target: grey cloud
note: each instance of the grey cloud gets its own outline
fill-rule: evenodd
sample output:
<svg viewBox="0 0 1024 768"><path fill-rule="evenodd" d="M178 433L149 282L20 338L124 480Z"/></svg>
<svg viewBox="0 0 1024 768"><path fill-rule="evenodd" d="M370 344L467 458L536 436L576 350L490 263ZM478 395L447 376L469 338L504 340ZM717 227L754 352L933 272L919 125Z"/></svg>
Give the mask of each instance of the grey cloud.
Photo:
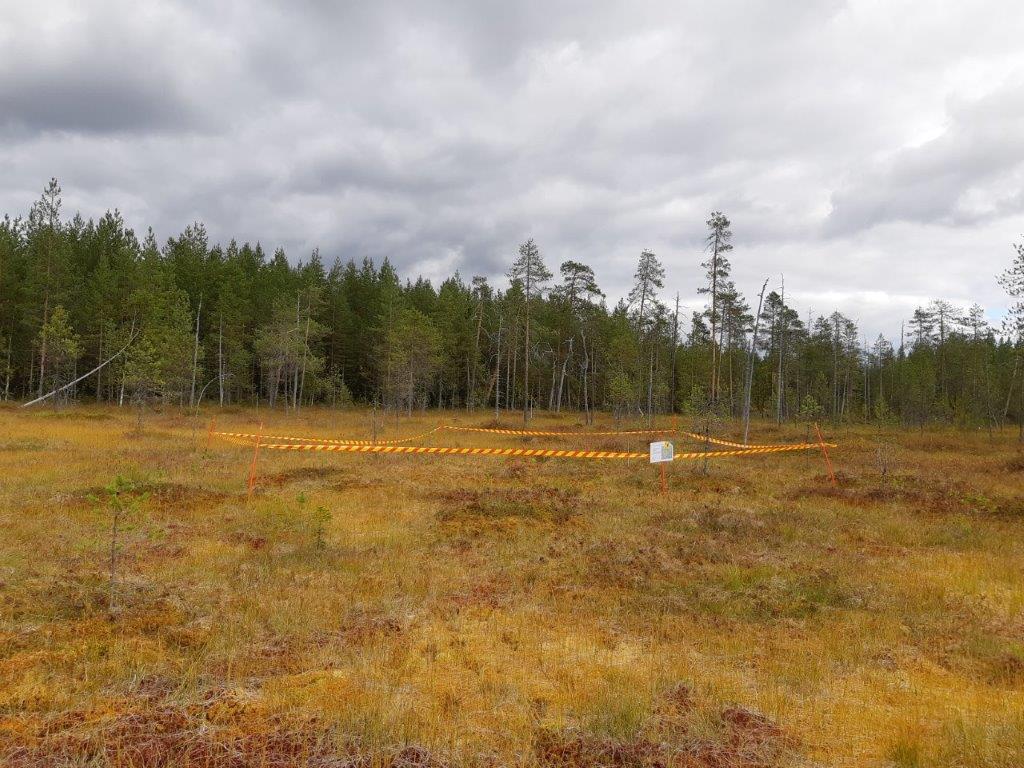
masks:
<svg viewBox="0 0 1024 768"><path fill-rule="evenodd" d="M84 73L63 71L35 80L22 79L15 81L0 82L0 114L6 131L21 135L37 131L57 131L89 133L129 133L173 131L198 127L201 123L191 103L177 97L159 82L150 82L120 73Z"/></svg>
<svg viewBox="0 0 1024 768"><path fill-rule="evenodd" d="M210 6L165 0L143 6L118 0L82 5L56 0L47 22L20 10L0 33L0 173L0 211L24 212L50 175L61 177L68 207L92 216L117 205L139 230L152 223L162 239L201 218L214 240L249 239L304 259L316 245L325 256L389 258L407 274L459 271L500 278L520 241L533 235L553 267L568 257L592 263L612 302L626 291L640 249L653 248L669 267L666 293L697 301L704 222L710 210L724 209L734 221L736 276L742 290L753 291L765 275L785 272L797 301L847 303L869 330L893 329L909 295L955 295L969 286L978 298L997 307L1001 299L991 277L1008 258L1007 245L1023 229L1024 109L1016 83L1024 74L1019 50L1024 14L1002 0L965 8L902 0L876 7L828 0L788 4L637 2L423 0L415 4L259 0Z"/></svg>

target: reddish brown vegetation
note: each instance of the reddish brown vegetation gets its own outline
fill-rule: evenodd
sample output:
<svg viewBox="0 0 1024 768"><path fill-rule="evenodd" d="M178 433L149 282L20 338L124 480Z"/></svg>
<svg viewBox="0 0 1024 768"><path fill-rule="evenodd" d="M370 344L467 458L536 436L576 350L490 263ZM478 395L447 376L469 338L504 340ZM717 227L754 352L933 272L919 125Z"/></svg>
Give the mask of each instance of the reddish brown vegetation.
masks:
<svg viewBox="0 0 1024 768"><path fill-rule="evenodd" d="M721 712L720 723L724 731L722 739L712 740L692 737L678 723L674 741L657 741L643 737L626 740L596 737L576 732L542 732L535 745L535 754L540 764L548 768L576 768L600 766L604 768L769 768L778 764L789 743L779 727L763 716L740 707L729 707ZM693 707L688 698L674 704L685 709Z"/></svg>

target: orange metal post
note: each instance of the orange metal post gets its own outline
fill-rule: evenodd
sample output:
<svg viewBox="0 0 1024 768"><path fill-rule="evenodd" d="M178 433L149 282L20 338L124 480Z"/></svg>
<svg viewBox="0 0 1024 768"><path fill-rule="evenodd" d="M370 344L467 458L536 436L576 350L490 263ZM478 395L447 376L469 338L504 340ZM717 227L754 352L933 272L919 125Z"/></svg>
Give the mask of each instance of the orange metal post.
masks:
<svg viewBox="0 0 1024 768"><path fill-rule="evenodd" d="M263 427L263 423L261 421L254 445L254 452L250 468L248 482L248 497L250 500L256 481L256 470Z"/></svg>
<svg viewBox="0 0 1024 768"><path fill-rule="evenodd" d="M819 423L815 422L815 428L817 435L819 445L822 451L823 455L833 487L837 487L837 481L835 477L832 464L825 444L818 424Z"/></svg>

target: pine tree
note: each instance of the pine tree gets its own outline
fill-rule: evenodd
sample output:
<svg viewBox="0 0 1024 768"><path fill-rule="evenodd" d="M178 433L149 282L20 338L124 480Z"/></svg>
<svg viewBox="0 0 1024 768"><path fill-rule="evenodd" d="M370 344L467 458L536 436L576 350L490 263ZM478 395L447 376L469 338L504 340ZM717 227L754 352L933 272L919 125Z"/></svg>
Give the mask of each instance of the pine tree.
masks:
<svg viewBox="0 0 1024 768"><path fill-rule="evenodd" d="M706 222L709 232L705 239L705 251L711 255L701 266L706 270L707 284L698 289L698 293L709 294L710 305L708 314L711 326L711 377L710 398L713 405L717 403L719 395L719 357L721 343L716 331L719 325L719 305L721 288L728 279L731 271L731 265L725 254L733 249L731 242L732 236L731 223L727 217L719 211L714 211Z"/></svg>
<svg viewBox="0 0 1024 768"><path fill-rule="evenodd" d="M663 288L665 271L653 252L645 249L641 254L634 276L634 284L627 298L628 305L633 308L637 333L640 343L638 354L643 355L643 347L646 343L648 354L647 399L646 413L648 421L653 420L653 392L654 386L653 375L655 347L653 330L655 326L654 319L664 312L664 308L658 303L657 290ZM637 380L642 392L644 384L643 365L638 357L637 365L638 373Z"/></svg>
<svg viewBox="0 0 1024 768"><path fill-rule="evenodd" d="M48 322L52 307L61 300L64 266L66 258L64 232L60 218L61 196L62 190L55 178L51 178L41 198L31 209L28 222L27 235L31 269L29 279L33 309L39 312L38 328L42 329ZM45 334L39 334L38 394L42 395L47 375L48 351Z"/></svg>
<svg viewBox="0 0 1024 768"><path fill-rule="evenodd" d="M529 419L531 405L530 374L531 345L530 336L531 305L535 298L543 296L544 286L552 277L552 273L546 268L539 250L532 238L520 245L518 258L514 261L507 275L509 281L521 283L524 295L524 376L523 419L526 424Z"/></svg>

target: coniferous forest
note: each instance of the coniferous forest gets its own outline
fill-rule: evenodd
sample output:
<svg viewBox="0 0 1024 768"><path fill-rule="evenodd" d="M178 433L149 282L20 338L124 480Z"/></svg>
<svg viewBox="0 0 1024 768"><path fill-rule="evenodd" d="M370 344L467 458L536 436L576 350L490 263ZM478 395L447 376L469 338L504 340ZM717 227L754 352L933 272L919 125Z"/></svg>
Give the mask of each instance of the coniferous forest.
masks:
<svg viewBox="0 0 1024 768"><path fill-rule="evenodd" d="M123 405L241 403L297 410L310 405L372 404L402 412L430 407L491 409L528 419L533 410L578 411L587 422L598 409L635 420L669 412L741 417L747 407L754 416L779 420L883 421L917 427L935 423L997 428L1024 423L1024 332L1024 246L1008 249L1007 270L996 278L1014 302L1003 326L989 327L982 306L958 307L939 298L917 309L893 336L865 340L855 323L839 312L804 318L787 301L781 281L755 296L742 296L731 279L733 225L722 212L709 214L705 251L693 255L693 273L672 276L672 283L697 288L707 301L704 311L681 316L677 296L666 290L666 272L656 253L641 252L629 296L612 305L584 259L547 264L541 244L527 238L510 257L506 279L495 285L484 277L454 274L438 285L398 273L389 262L326 260L317 250L300 262L252 243L212 243L199 222L161 243L151 229L139 237L115 210L95 221L62 212L60 186L53 179L25 216L6 216L0 224L0 397L27 402L53 392L46 402L93 401Z"/></svg>

